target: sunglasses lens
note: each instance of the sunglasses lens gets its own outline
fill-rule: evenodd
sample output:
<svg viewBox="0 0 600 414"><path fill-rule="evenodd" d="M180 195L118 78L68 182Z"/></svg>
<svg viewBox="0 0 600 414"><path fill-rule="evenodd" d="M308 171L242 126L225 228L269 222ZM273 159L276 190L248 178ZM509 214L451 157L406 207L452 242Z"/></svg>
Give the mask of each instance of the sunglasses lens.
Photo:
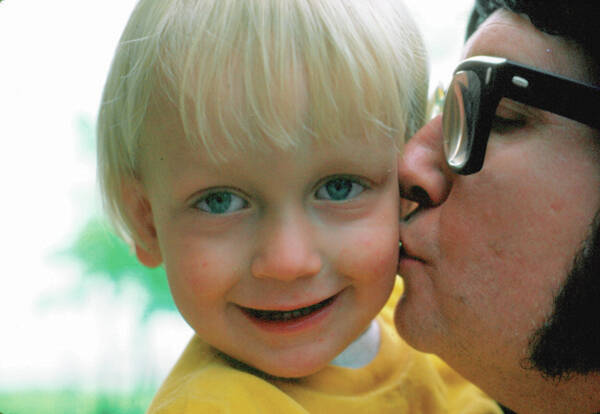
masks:
<svg viewBox="0 0 600 414"><path fill-rule="evenodd" d="M443 125L444 149L447 161L450 167L458 172L465 166L469 159L471 153L473 133L475 125L475 119L477 115L477 108L480 100L481 86L478 76L474 72L468 71L461 71L456 73L448 89L443 112Z"/></svg>

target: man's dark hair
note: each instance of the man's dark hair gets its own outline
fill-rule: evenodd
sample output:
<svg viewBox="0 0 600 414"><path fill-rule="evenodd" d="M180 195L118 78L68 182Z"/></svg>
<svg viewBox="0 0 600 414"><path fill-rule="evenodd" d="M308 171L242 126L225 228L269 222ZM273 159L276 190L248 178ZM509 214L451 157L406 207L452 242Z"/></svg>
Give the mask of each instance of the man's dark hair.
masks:
<svg viewBox="0 0 600 414"><path fill-rule="evenodd" d="M595 0L476 0L475 4L468 23L466 37L468 38L491 13L500 8L527 15L533 24L540 30L549 34L562 36L572 40L581 45L593 58L600 65L600 2Z"/></svg>
<svg viewBox="0 0 600 414"><path fill-rule="evenodd" d="M537 369L550 379L567 379L574 374L587 374L600 372L600 292L600 211L596 216L590 230L589 236L576 256L571 270L564 284L555 298L553 313L543 326L530 338L530 356L523 366Z"/></svg>

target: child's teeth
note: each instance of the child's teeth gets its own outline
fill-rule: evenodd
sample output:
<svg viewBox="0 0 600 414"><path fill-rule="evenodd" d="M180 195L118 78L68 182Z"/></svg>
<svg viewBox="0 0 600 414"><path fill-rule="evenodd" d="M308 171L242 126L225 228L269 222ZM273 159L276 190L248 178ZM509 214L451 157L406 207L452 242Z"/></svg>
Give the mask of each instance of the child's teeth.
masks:
<svg viewBox="0 0 600 414"><path fill-rule="evenodd" d="M322 308L331 302L332 298L326 300L317 304L302 308L291 311L274 311L256 310L252 310L251 313L257 318L265 320L276 321L285 321L303 316L305 316Z"/></svg>

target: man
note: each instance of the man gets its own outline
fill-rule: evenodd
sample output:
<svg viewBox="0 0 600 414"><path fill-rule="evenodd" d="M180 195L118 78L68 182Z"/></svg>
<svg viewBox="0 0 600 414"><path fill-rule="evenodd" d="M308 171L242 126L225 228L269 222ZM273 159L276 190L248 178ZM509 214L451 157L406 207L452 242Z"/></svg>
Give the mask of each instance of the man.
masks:
<svg viewBox="0 0 600 414"><path fill-rule="evenodd" d="M417 349L437 354L494 398L518 413L600 413L600 98L599 7L596 2L514 1L478 1L470 26L477 29L465 44L465 58L485 55L460 65L449 88L443 115L432 120L409 141L399 167L401 193L417 207L407 211L400 230L401 248L399 270L405 281L405 293L396 310L396 325L401 335Z"/></svg>

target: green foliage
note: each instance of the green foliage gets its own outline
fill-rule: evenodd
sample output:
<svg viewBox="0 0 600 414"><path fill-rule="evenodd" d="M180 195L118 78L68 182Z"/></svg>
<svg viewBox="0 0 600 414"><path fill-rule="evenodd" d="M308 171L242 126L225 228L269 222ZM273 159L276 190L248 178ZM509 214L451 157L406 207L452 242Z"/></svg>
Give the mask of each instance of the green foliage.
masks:
<svg viewBox="0 0 600 414"><path fill-rule="evenodd" d="M148 317L152 312L161 310L174 311L175 307L169 291L164 269L160 268L150 269L140 264L126 243L110 231L105 221L98 218L93 218L81 229L73 245L68 249L67 253L83 265L83 271L84 275L111 281L117 288L125 282L133 281L144 289L148 295L144 317Z"/></svg>
<svg viewBox="0 0 600 414"><path fill-rule="evenodd" d="M118 290L127 283L134 282L146 292L148 300L144 312L144 318L149 317L153 312L162 310L174 311L175 307L169 291L164 270L162 268L152 269L147 268L139 263L127 244L113 233L105 220L97 216L90 218L84 226L78 230L75 240L63 253L83 266L83 281L73 294L73 298L84 297L89 291L87 281L92 279L108 281ZM78 133L80 140L80 148L83 154L92 160L95 156L95 126L91 117L82 114L75 118L74 126Z"/></svg>
<svg viewBox="0 0 600 414"><path fill-rule="evenodd" d="M96 143L95 126L93 122L90 117L82 114L81 114L75 118L75 128L80 139L80 144L83 151L89 155L95 156L96 147Z"/></svg>
<svg viewBox="0 0 600 414"><path fill-rule="evenodd" d="M138 391L130 393L94 393L78 391L62 390L64 391L24 391L0 394L0 414L57 414L143 414L148 406L152 397L153 391Z"/></svg>

